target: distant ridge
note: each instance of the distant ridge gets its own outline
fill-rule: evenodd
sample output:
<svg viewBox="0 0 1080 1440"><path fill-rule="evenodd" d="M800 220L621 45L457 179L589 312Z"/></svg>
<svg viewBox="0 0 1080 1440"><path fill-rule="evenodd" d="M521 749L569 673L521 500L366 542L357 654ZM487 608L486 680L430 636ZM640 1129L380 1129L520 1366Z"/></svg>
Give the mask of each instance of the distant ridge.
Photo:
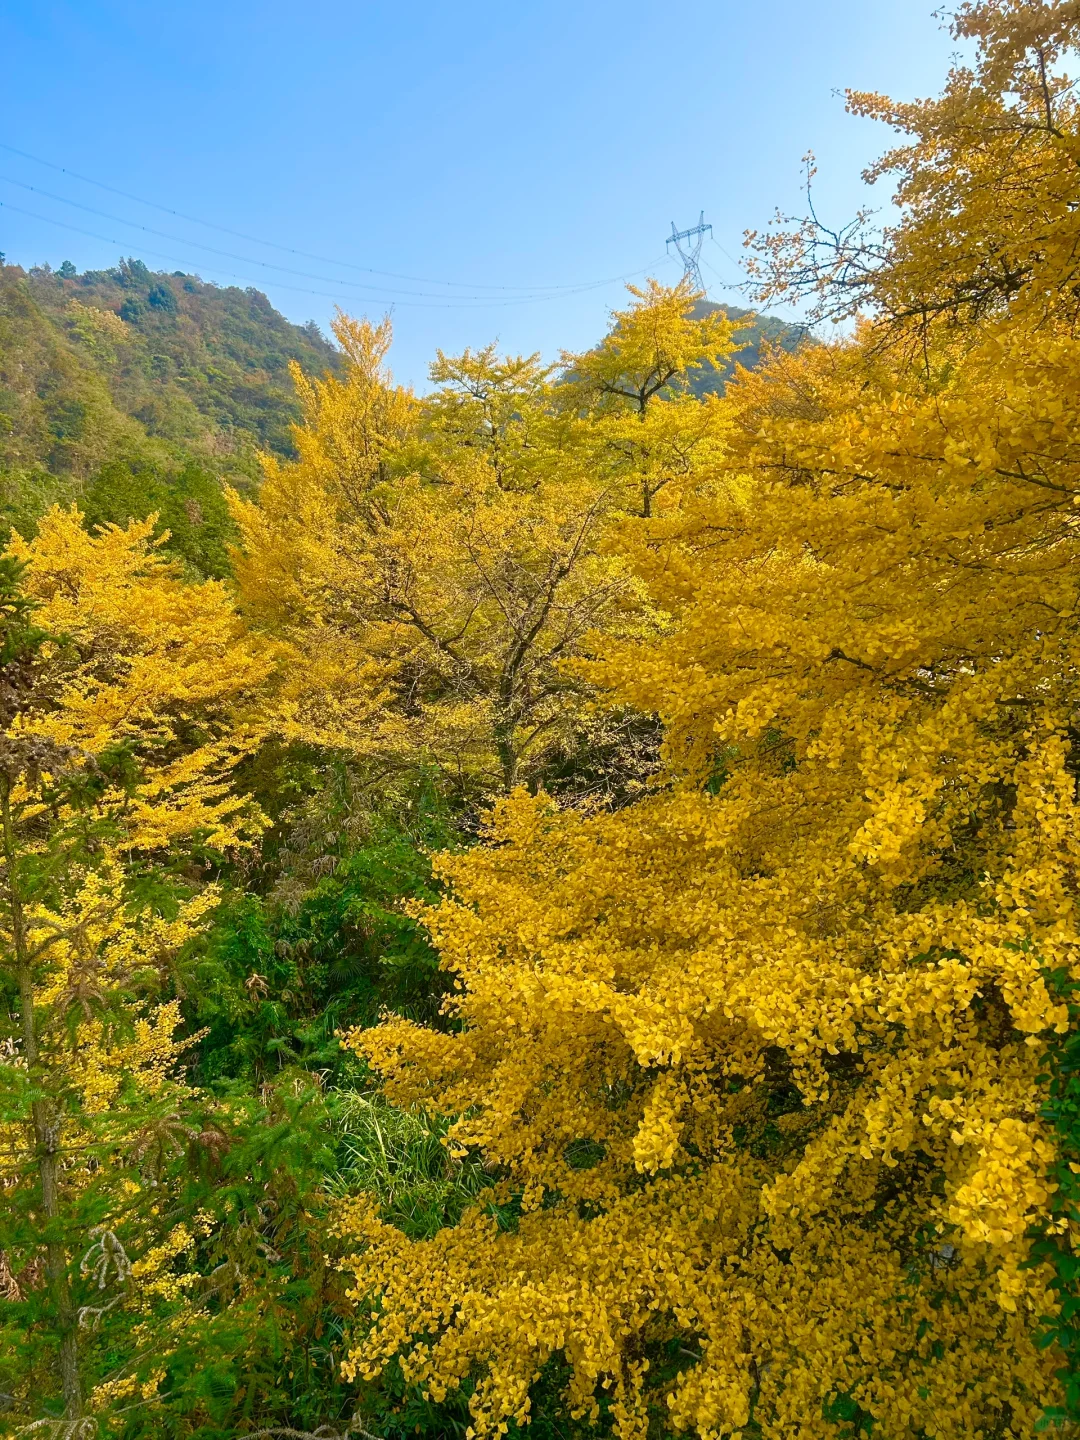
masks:
<svg viewBox="0 0 1080 1440"><path fill-rule="evenodd" d="M233 533L222 486L252 487L260 477L259 450L289 457L294 452L291 429L302 417L288 365L295 361L307 374L341 373L343 357L313 322L297 326L277 312L263 293L253 288L221 287L185 273L153 271L136 258L109 269L78 273L74 266L22 268L0 264L0 544L11 526L29 534L49 504L75 502L92 523L121 523L157 512L171 551L199 574L227 575ZM804 331L765 314L754 318L737 337L746 346L723 367L703 366L690 373L691 388L697 396L721 392L737 363L753 369L769 345L793 350ZM694 306L698 317L720 311L740 322L753 312L703 299Z"/></svg>
<svg viewBox="0 0 1080 1440"><path fill-rule="evenodd" d="M70 322L72 302L115 314L127 328L127 341L117 364L108 366L109 386L119 407L142 420L150 433L192 442L208 430L245 432L263 448L289 454L292 448L289 426L300 419L300 409L287 367L294 360L312 374L337 367L341 356L313 322L300 326L287 321L258 289L215 285L189 273L152 271L139 259L129 259L110 269L77 273L73 267L31 269L26 279L34 300L53 321Z"/></svg>
<svg viewBox="0 0 1080 1440"><path fill-rule="evenodd" d="M756 368L762 361L768 348L777 348L792 352L806 337L805 327L784 322L775 317L734 306L700 299L692 310L696 319L720 312L735 322L753 316L746 326L736 333L736 342L744 346L721 367L710 365L696 368L689 373L690 388L699 398L712 393L722 393L737 365L750 369Z"/></svg>
<svg viewBox="0 0 1080 1440"><path fill-rule="evenodd" d="M78 503L92 523L117 522L158 512L171 550L203 574L226 574L232 530L222 491L224 482L246 488L259 480L258 451L292 455L291 428L302 414L288 367L292 360L313 375L341 369L341 355L312 322L300 327L284 319L259 290L211 285L193 274L155 272L134 258L111 269L78 273L74 266L22 268L0 264L0 542L10 525L30 532L49 503Z"/></svg>

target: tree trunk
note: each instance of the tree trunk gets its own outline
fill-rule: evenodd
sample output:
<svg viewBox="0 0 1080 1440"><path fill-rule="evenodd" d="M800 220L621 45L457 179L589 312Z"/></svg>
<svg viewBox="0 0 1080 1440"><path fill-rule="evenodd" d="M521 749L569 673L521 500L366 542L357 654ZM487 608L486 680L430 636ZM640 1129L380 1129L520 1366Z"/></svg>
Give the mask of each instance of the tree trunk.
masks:
<svg viewBox="0 0 1080 1440"><path fill-rule="evenodd" d="M15 963L20 1002L22 1035L26 1063L31 1073L39 1063L40 1055L35 1015L32 971L23 906L15 873L16 846L10 808L10 779L0 780L0 811ZM45 1272L57 1319L61 1378L66 1419L78 1419L82 1411L82 1394L79 1370L77 1320L69 1279L65 1246L54 1236L45 1243ZM31 1114L46 1225L50 1227L60 1216L59 1179L59 1116L48 1099L32 1101Z"/></svg>
<svg viewBox="0 0 1080 1440"><path fill-rule="evenodd" d="M502 772L503 790L505 794L509 794L517 782L519 758L513 742L516 726L511 719L499 723L495 728L495 742Z"/></svg>

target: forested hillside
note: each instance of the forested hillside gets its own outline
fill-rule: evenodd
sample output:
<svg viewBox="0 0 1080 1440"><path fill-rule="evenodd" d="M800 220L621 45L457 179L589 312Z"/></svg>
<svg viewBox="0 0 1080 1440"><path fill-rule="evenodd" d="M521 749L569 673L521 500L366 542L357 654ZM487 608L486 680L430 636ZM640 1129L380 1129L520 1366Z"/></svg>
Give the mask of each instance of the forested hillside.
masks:
<svg viewBox="0 0 1080 1440"><path fill-rule="evenodd" d="M51 503L77 501L91 524L116 522L157 512L170 535L169 548L204 574L226 574L232 530L222 495L223 484L245 488L259 481L259 452L289 456L301 409L289 365L315 376L340 370L341 352L310 323L302 328L285 320L258 290L210 285L195 276L151 271L138 259L127 259L111 270L80 273L67 262L57 270L0 265L0 524L30 529ZM771 318L699 300L697 315L719 312L746 323L739 332L740 351L718 370L706 365L689 377L694 394L719 393L737 362L751 368L760 362L764 345L795 346L802 332Z"/></svg>
<svg viewBox="0 0 1080 1440"><path fill-rule="evenodd" d="M32 525L50 503L76 500L93 522L117 521L158 511L172 535L171 548L204 573L224 574L229 528L221 484L251 485L259 475L258 451L291 454L291 428L301 416L289 363L318 375L340 363L338 353L314 328L290 325L258 291L216 287L191 276L150 272L140 261L130 259L113 270L79 274L68 264L57 271L0 265L0 518L21 528Z"/></svg>
<svg viewBox="0 0 1080 1440"><path fill-rule="evenodd" d="M755 369L769 353L776 350L793 351L810 338L805 327L784 322L773 316L761 314L733 305L701 300L695 303L694 314L699 318L716 312L735 322L738 350L725 360L720 367L705 365L688 372L691 391L700 398L712 393L721 393L739 365L746 369Z"/></svg>
<svg viewBox="0 0 1080 1440"><path fill-rule="evenodd" d="M522 1440L1023 1440L1080 1424L1080 528L1079 101L1063 71L1080 49L1076 6L980 0L952 22L975 56L937 98L910 105L854 94L849 107L904 132L881 164L898 194L894 229L827 232L814 219L749 241L761 304L795 300L835 328L826 342L758 326L681 286L633 285L597 344L549 363L488 348L436 354L423 395L392 380L391 325L339 315L332 345L276 316L261 297L125 265L104 275L2 272L6 535L0 590L0 1428L52 1440Z"/></svg>

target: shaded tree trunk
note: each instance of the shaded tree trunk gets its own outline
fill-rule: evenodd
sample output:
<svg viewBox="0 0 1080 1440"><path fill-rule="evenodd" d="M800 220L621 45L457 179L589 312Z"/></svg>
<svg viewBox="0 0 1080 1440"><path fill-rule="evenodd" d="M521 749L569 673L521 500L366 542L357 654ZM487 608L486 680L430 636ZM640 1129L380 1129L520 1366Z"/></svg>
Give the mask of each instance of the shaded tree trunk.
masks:
<svg viewBox="0 0 1080 1440"><path fill-rule="evenodd" d="M31 1115L47 1236L45 1247L45 1273L56 1316L59 1339L59 1360L66 1419L77 1419L82 1413L82 1391L79 1369L77 1319L69 1278L66 1249L55 1233L60 1214L59 1179L59 1117L52 1103L44 1097L32 1102ZM23 903L18 886L15 866L17 851L11 815L9 778L0 779L0 813L16 976L20 1000L22 1039L27 1068L32 1072L41 1061L35 1017L32 970Z"/></svg>

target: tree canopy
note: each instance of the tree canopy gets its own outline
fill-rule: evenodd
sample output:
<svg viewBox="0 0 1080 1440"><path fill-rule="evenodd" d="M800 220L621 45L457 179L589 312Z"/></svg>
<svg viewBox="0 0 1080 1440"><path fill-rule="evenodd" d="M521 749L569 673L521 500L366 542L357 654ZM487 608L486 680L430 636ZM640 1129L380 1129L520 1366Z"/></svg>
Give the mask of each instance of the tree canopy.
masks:
<svg viewBox="0 0 1080 1440"><path fill-rule="evenodd" d="M852 92L848 105L898 133L871 177L896 184L896 218L829 232L814 214L748 238L761 305L793 296L837 329L762 347L765 322L714 307L684 285L633 287L598 344L553 363L488 347L436 355L422 396L393 381L390 323L338 316L334 350L245 297L126 262L115 272L0 274L9 535L0 562L0 1402L11 1433L75 1440L512 1436L784 1440L1020 1440L1080 1421L1079 745L1080 741L1080 357L1075 270L1080 104L1066 72L1080 48L1080 6L1060 0L977 0L951 20L972 51L936 98L911 104ZM214 362L196 377L182 369L201 344Z"/></svg>

